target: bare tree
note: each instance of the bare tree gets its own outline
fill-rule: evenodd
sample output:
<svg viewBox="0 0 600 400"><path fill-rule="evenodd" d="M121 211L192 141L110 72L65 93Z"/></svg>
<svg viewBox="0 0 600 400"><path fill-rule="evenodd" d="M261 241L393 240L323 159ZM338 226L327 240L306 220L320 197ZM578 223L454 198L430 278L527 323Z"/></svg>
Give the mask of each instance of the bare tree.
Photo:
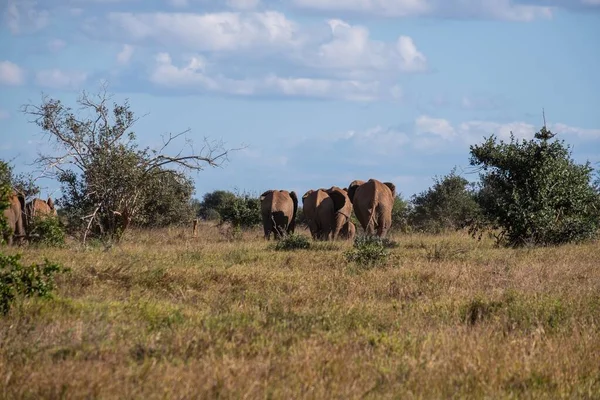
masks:
<svg viewBox="0 0 600 400"><path fill-rule="evenodd" d="M155 175L177 170L181 172L200 171L207 167L220 167L228 160L228 154L236 149L225 149L222 141L204 139L202 146L198 149L194 148L193 142L186 137L189 129L179 133L163 135L163 144L157 149L138 147L135 134L132 129L138 119L131 110L127 100L122 104L114 103L104 84L98 94L92 96L83 90L77 100L78 109L75 111L58 100L43 95L41 105L25 104L21 111L33 118L30 122L37 124L55 151L51 154L39 154L36 162L41 168L43 176L55 178L62 182L63 196L59 201L80 223L84 242L91 232L104 236L109 235L117 240L135 217L149 194L161 188L149 186L153 182L159 182ZM177 142L181 144L175 155L167 154Z"/></svg>

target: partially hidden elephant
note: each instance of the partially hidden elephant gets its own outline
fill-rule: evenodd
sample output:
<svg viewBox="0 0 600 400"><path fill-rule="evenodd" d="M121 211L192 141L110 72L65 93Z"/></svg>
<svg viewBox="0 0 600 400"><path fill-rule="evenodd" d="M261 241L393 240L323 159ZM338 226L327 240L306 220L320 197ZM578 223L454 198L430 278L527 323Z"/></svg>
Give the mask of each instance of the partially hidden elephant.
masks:
<svg viewBox="0 0 600 400"><path fill-rule="evenodd" d="M279 239L286 234L293 234L295 230L296 219L298 204L298 198L294 191L289 192L285 190L268 190L261 194L260 198L261 206L261 213L263 222L264 234L265 239L270 240L270 235L272 231L275 239Z"/></svg>
<svg viewBox="0 0 600 400"><path fill-rule="evenodd" d="M355 237L356 233L356 229L355 225L352 221L348 220L343 226L339 233L339 238L349 240L353 240Z"/></svg>
<svg viewBox="0 0 600 400"><path fill-rule="evenodd" d="M38 217L57 216L57 211L54 205L54 203L51 197L48 197L47 202L39 198L35 198L25 204L25 227L27 231L29 226L33 222L34 218Z"/></svg>
<svg viewBox="0 0 600 400"><path fill-rule="evenodd" d="M395 184L388 182L381 182L375 179L370 179L366 182L357 179L349 184L348 191L348 196L352 202L354 211L365 233L369 236L375 235L379 237L385 237L392 224L392 212L396 191Z"/></svg>
<svg viewBox="0 0 600 400"><path fill-rule="evenodd" d="M334 224L335 213L333 200L324 189L311 190L306 191L302 198L303 211L304 217L307 221L313 240L328 240Z"/></svg>
<svg viewBox="0 0 600 400"><path fill-rule="evenodd" d="M25 235L25 230L23 218L23 212L25 201L24 197L14 192L12 192L9 198L9 207L3 211L3 214L8 226L8 231L4 232L3 233L4 240L10 245L14 244L12 239L17 238L17 243L22 243Z"/></svg>
<svg viewBox="0 0 600 400"><path fill-rule="evenodd" d="M310 190L305 193L302 198L304 215L307 220L313 239L320 240L334 240L340 236L340 232L349 222L352 210L352 205L346 191L333 185L330 189L324 189Z"/></svg>

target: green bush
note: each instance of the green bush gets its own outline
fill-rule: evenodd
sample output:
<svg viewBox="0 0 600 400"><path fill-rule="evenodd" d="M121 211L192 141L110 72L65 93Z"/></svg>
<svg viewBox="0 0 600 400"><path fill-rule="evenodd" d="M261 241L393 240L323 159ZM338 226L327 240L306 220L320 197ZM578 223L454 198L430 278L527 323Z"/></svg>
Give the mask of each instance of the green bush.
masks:
<svg viewBox="0 0 600 400"><path fill-rule="evenodd" d="M310 248L311 244L310 240L307 236L298 234L291 234L285 236L280 240L276 243L275 250L281 250L285 251L302 249L306 249Z"/></svg>
<svg viewBox="0 0 600 400"><path fill-rule="evenodd" d="M28 235L30 243L53 247L62 247L65 243L65 235L63 227L59 220L59 218L54 216L36 216L28 226L29 231Z"/></svg>
<svg viewBox="0 0 600 400"><path fill-rule="evenodd" d="M532 140L518 142L512 135L509 143L497 142L493 135L482 144L470 147L471 156L470 163L482 169L480 190L477 195L477 200L482 210L482 217L474 221L471 227L473 235L489 228L500 230L496 238L498 243L514 247L528 245L554 245L585 240L594 237L600 225L600 199L592 184L592 168L589 162L583 165L576 164L570 157L569 147L564 145L564 141L550 141L555 135L543 127Z"/></svg>
<svg viewBox="0 0 600 400"><path fill-rule="evenodd" d="M356 237L353 244L353 248L345 252L344 255L345 259L349 262L353 262L364 267L371 267L382 264L387 260L390 254L386 247L393 247L393 242L386 239L373 236L365 236L361 235Z"/></svg>
<svg viewBox="0 0 600 400"><path fill-rule="evenodd" d="M449 174L441 178L434 178L434 185L421 193L412 197L413 209L409 217L409 224L417 231L433 233L440 233L444 231L461 229L467 226L480 211L473 192L469 189L469 181L457 175L454 168Z"/></svg>
<svg viewBox="0 0 600 400"><path fill-rule="evenodd" d="M249 228L259 225L262 221L260 209L260 200L246 193L228 199L218 211L221 217L221 222L229 222L235 227Z"/></svg>
<svg viewBox="0 0 600 400"><path fill-rule="evenodd" d="M401 232L406 233L412 229L409 225L409 218L411 211L411 205L409 202L402 198L401 194L399 194L395 197L392 212L392 230Z"/></svg>
<svg viewBox="0 0 600 400"><path fill-rule="evenodd" d="M43 264L32 264L29 266L25 266L20 263L20 254L12 256L6 256L0 253L0 313L4 314L8 313L14 300L19 296L49 298L54 288L54 275L59 272L68 271L57 264L45 260Z"/></svg>

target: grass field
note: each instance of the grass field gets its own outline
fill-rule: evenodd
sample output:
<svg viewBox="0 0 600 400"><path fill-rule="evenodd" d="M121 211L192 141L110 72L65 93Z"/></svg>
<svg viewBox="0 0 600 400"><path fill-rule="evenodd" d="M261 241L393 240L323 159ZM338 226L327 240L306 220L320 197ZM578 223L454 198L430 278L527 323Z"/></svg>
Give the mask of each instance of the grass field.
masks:
<svg viewBox="0 0 600 400"><path fill-rule="evenodd" d="M386 265L366 270L346 262L342 254L352 243L317 243L310 250L275 251L258 230L244 233L243 241L228 242L217 228L204 225L197 239L181 229L147 232L131 232L122 245L108 249L101 247L84 250L74 244L67 249L24 249L24 262L42 261L45 256L73 270L57 279L58 287L53 301L30 299L16 305L6 317L0 317L0 397L5 398L109 398L180 399L203 398L354 399L471 398L600 399L600 252L598 243L542 249L497 249L489 239L478 242L463 234L436 236L392 234L398 243ZM20 250L3 248L5 254Z"/></svg>

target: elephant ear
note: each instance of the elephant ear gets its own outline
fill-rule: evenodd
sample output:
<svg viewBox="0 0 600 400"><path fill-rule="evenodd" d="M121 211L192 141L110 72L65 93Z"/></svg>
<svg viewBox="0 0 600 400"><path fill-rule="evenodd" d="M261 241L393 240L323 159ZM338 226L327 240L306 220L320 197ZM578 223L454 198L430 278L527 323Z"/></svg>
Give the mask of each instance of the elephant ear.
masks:
<svg viewBox="0 0 600 400"><path fill-rule="evenodd" d="M51 197L48 197L47 203L51 210L55 209L54 208L54 203Z"/></svg>
<svg viewBox="0 0 600 400"><path fill-rule="evenodd" d="M390 182L384 182L384 186L385 185L390 189L392 193L392 197L395 197L396 193L396 188L394 184Z"/></svg>
<svg viewBox="0 0 600 400"><path fill-rule="evenodd" d="M292 221L295 221L296 219L298 204L298 199L296 194L295 191L291 191L289 194L293 202L293 214Z"/></svg>
<svg viewBox="0 0 600 400"><path fill-rule="evenodd" d="M315 191L311 189L307 191L302 197L302 201L304 202L304 201L310 194L314 192Z"/></svg>
<svg viewBox="0 0 600 400"><path fill-rule="evenodd" d="M347 201L348 201L347 196L338 188L332 188L327 191L327 192L329 196L333 201L334 205L334 212L337 212L336 213L345 206Z"/></svg>
<svg viewBox="0 0 600 400"><path fill-rule="evenodd" d="M261 203L271 192L272 194L273 190L269 190L265 191L265 192L261 194L260 199Z"/></svg>
<svg viewBox="0 0 600 400"><path fill-rule="evenodd" d="M348 196L351 202L353 203L354 201L354 195L357 188L365 182L360 180L356 180L352 182L351 182L348 188Z"/></svg>

